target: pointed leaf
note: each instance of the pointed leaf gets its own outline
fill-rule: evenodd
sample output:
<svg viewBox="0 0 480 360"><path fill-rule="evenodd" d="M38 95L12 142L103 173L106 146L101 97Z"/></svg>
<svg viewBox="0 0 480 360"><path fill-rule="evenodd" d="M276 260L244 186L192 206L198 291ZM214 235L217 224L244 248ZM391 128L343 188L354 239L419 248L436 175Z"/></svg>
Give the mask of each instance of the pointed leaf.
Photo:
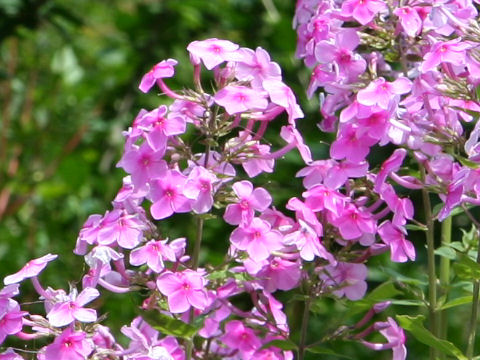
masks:
<svg viewBox="0 0 480 360"><path fill-rule="evenodd" d="M439 310L442 310L450 308L467 304L469 304L472 302L473 298L472 296L463 296L465 297L460 297L450 301L446 303L439 308Z"/></svg>
<svg viewBox="0 0 480 360"><path fill-rule="evenodd" d="M445 340L441 340L436 337L428 330L423 326L423 322L425 317L421 315L417 316L397 315L396 318L398 322L401 327L409 332L419 341L446 354L453 356L460 360L467 360L467 357L452 343Z"/></svg>
<svg viewBox="0 0 480 360"><path fill-rule="evenodd" d="M183 322L183 321L176 319L158 312L149 311L147 312L141 312L142 318L151 326L164 334L182 338L186 339L190 339L198 332L199 328L193 326Z"/></svg>
<svg viewBox="0 0 480 360"><path fill-rule="evenodd" d="M267 349L271 347L276 347L285 351L296 350L298 349L298 347L295 343L290 340L285 340L277 339L269 342L262 346L261 349Z"/></svg>

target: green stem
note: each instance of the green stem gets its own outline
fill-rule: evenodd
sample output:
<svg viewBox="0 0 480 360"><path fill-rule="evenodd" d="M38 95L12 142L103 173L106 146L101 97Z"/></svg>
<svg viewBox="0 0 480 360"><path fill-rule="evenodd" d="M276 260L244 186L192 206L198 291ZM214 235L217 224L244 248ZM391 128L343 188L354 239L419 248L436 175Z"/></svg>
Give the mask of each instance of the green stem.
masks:
<svg viewBox="0 0 480 360"><path fill-rule="evenodd" d="M311 297L309 295L308 297L305 301L300 335L300 340L298 354L299 352L299 360L303 360L304 358L306 339L307 335L308 323L310 312Z"/></svg>
<svg viewBox="0 0 480 360"><path fill-rule="evenodd" d="M434 242L434 224L431 204L429 194L427 190L423 187L422 192L423 204L425 213L427 229L426 233L427 249L428 275L429 285L428 289L429 311L430 330L432 334L438 337L439 333L436 309L437 293L436 289L437 281L435 265ZM430 349L430 359L437 359L437 351L432 346ZM423 179L425 179L425 169L420 165L421 174Z"/></svg>
<svg viewBox="0 0 480 360"><path fill-rule="evenodd" d="M480 280L473 280L473 294L471 314L468 334L467 345L467 349L466 354L469 360L473 359L474 353L474 349L477 323L479 302L479 296ZM476 258L477 263L480 263L480 244L477 243L477 260ZM478 243L478 227L477 230L477 234L476 238Z"/></svg>
<svg viewBox="0 0 480 360"><path fill-rule="evenodd" d="M440 267L439 274L440 284L442 291L442 295L445 296L445 301L448 294L449 289L450 275L450 260L446 257L440 257ZM442 222L441 231L442 232L441 243L442 246L447 246L451 243L452 223L452 218L453 217L449 216ZM445 339L447 338L448 324L448 315L447 310L442 310L439 315L440 319L440 338Z"/></svg>

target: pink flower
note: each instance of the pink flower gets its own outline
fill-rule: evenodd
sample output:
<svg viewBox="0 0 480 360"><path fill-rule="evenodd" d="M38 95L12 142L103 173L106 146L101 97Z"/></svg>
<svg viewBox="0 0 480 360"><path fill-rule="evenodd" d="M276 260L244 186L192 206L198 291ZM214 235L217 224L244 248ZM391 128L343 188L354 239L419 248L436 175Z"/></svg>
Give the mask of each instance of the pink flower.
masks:
<svg viewBox="0 0 480 360"><path fill-rule="evenodd" d="M226 209L224 216L224 220L231 225L246 224L251 222L255 214L255 210L262 212L270 206L272 199L268 191L263 188L259 188L253 189L253 186L251 182L244 180L245 181L236 182L232 187L234 192L238 199L238 202L234 204L229 204Z"/></svg>
<svg viewBox="0 0 480 360"><path fill-rule="evenodd" d="M394 14L398 16L400 20L400 23L403 29L408 36L413 37L417 35L421 32L422 25L422 21L417 11L412 7L407 6L399 8L394 10Z"/></svg>
<svg viewBox="0 0 480 360"><path fill-rule="evenodd" d="M344 16L351 16L361 24L365 25L372 21L376 14L382 11L387 10L387 5L383 1L379 0L348 0L342 3L341 13L340 14Z"/></svg>
<svg viewBox="0 0 480 360"><path fill-rule="evenodd" d="M264 261L264 266L256 273L259 283L263 286L266 291L273 293L278 289L281 290L290 290L298 285L301 275L301 270L299 262L294 262L277 257L272 258L274 259Z"/></svg>
<svg viewBox="0 0 480 360"><path fill-rule="evenodd" d="M12 348L8 348L5 352L1 353L0 354L0 360L24 360L23 357L22 357L16 353L14 351Z"/></svg>
<svg viewBox="0 0 480 360"><path fill-rule="evenodd" d="M168 170L166 174L163 178L155 180L151 183L151 187L150 196L153 203L150 209L153 218L157 220L166 218L170 216L175 212L180 213L189 212L191 209L191 201L183 195L183 188L187 177L176 170Z"/></svg>
<svg viewBox="0 0 480 360"><path fill-rule="evenodd" d="M212 70L216 66L226 61L234 60L238 60L236 52L239 47L238 45L226 40L221 40L214 38L203 40L204 41L194 41L187 46L187 49L193 57L202 60L205 66L208 70Z"/></svg>
<svg viewBox="0 0 480 360"><path fill-rule="evenodd" d="M281 80L281 70L278 64L270 61L270 57L267 51L258 46L255 51L248 48L242 48L238 50L238 55L241 60L238 61L236 65L235 71L236 79L244 81L251 81L252 87L261 88L263 80L270 79Z"/></svg>
<svg viewBox="0 0 480 360"><path fill-rule="evenodd" d="M23 317L29 313L21 310L20 312L20 307L18 303L10 298L5 301L0 302L0 344L3 343L7 336L16 334L22 330L23 322Z"/></svg>
<svg viewBox="0 0 480 360"><path fill-rule="evenodd" d="M96 311L93 309L86 309L82 307L92 301L100 295L99 291L94 288L87 287L77 296L76 290L71 293L66 301L59 302L55 303L47 315L47 318L52 326L59 327L65 326L76 320L87 323L96 321L97 317Z"/></svg>
<svg viewBox="0 0 480 360"><path fill-rule="evenodd" d="M367 267L363 264L357 264L351 263L339 262L335 265L329 265L325 267L325 273L321 273L320 276L327 286L331 286L335 289L339 289L332 292L339 297L345 296L351 300L359 300L365 295L367 288L367 284L365 280L367 275Z"/></svg>
<svg viewBox="0 0 480 360"><path fill-rule="evenodd" d="M346 158L347 161L354 163L359 163L364 161L370 150L370 147L377 143L377 140L370 137L362 132L360 128L349 123L340 129L337 139L333 142L330 148L330 154L333 159L341 159Z"/></svg>
<svg viewBox="0 0 480 360"><path fill-rule="evenodd" d="M151 180L164 176L167 170L167 164L163 157L165 153L165 147L158 150L155 150L146 142L139 146L133 145L131 148L127 149L116 167L122 167L125 171L131 175L133 185L138 189L140 189L146 185Z"/></svg>
<svg viewBox="0 0 480 360"><path fill-rule="evenodd" d="M382 239L384 243L390 246L391 254L391 260L397 262L405 262L409 259L414 261L416 256L415 249L413 245L410 241L405 238L403 229L402 228L394 227L391 222L387 220L379 226L378 233Z"/></svg>
<svg viewBox="0 0 480 360"><path fill-rule="evenodd" d="M167 296L169 308L172 313L184 313L192 306L197 309L204 310L208 304L207 295L205 289L205 280L202 273L191 270L186 270L178 273L166 272L159 276L156 283L158 288L161 293Z"/></svg>
<svg viewBox="0 0 480 360"><path fill-rule="evenodd" d="M167 243L167 240L159 241L151 240L143 246L134 250L130 254L130 264L136 266L142 265L146 263L149 268L158 273L164 269L164 265L163 260L165 259L175 263L176 258L175 253L170 247Z"/></svg>
<svg viewBox="0 0 480 360"><path fill-rule="evenodd" d="M284 108L288 115L288 120L291 125L294 125L295 120L299 118L303 118L304 115L299 105L298 105L294 94L290 87L289 87L280 80L272 79L268 79L262 82L263 87L267 92L269 96L271 101L275 104L280 106Z"/></svg>
<svg viewBox="0 0 480 360"><path fill-rule="evenodd" d="M243 86L227 85L215 94L214 99L217 104L223 106L229 115L250 111L254 111L265 110L269 104L265 94L263 92Z"/></svg>
<svg viewBox="0 0 480 360"><path fill-rule="evenodd" d="M63 333L54 340L54 342L46 347L44 356L45 360L84 360L93 350L93 345L90 340L87 339L86 333L81 331L75 332L69 327L63 331Z"/></svg>
<svg viewBox="0 0 480 360"><path fill-rule="evenodd" d="M214 185L219 182L219 180L214 173L201 166L196 166L191 171L186 181L183 192L186 197L193 200L192 207L193 211L199 214L208 212L212 208L214 200L213 197L214 189Z"/></svg>
<svg viewBox="0 0 480 360"><path fill-rule="evenodd" d="M261 342L252 329L245 327L241 321L237 320L231 320L225 327L225 335L220 339L232 350L239 350L242 360L251 359L251 355L258 349L261 347Z"/></svg>
<svg viewBox="0 0 480 360"><path fill-rule="evenodd" d="M281 242L282 236L278 231L271 229L270 224L259 218L253 218L253 220L249 223L236 228L232 233L230 237L230 241L235 248L247 252L251 259L258 262L268 258L272 252L281 248L282 246Z"/></svg>
<svg viewBox="0 0 480 360"><path fill-rule="evenodd" d="M27 278L36 277L46 266L49 262L55 260L57 257L57 255L48 254L44 256L30 261L20 270L16 273L8 276L4 278L4 284L8 285L20 282Z"/></svg>
<svg viewBox="0 0 480 360"><path fill-rule="evenodd" d="M408 93L412 87L412 83L408 78L401 77L392 82L386 82L384 78L378 78L373 81L365 88L359 91L357 95L357 99L358 103L368 106L378 105L381 108L387 110L389 109L390 104L398 102L399 95Z"/></svg>
<svg viewBox="0 0 480 360"><path fill-rule="evenodd" d="M173 77L174 73L174 67L178 62L173 59L167 59L169 60L164 60L157 64L147 73L143 77L139 86L139 88L142 92L147 93L154 85L157 79Z"/></svg>
<svg viewBox="0 0 480 360"><path fill-rule="evenodd" d="M391 172L395 172L399 170L407 154L407 150L400 148L395 150L389 158L383 162L377 175L375 181L375 186L374 188L376 192L380 191L387 177Z"/></svg>
<svg viewBox="0 0 480 360"><path fill-rule="evenodd" d="M132 249L140 243L143 235L143 230L146 226L139 220L137 215L129 215L124 211L118 210L114 210L105 216L109 219L105 221L109 224L98 231L98 243L101 245L107 245L115 243L126 249Z"/></svg>
<svg viewBox="0 0 480 360"><path fill-rule="evenodd" d="M375 221L369 213L359 210L354 204L348 204L338 217L334 217L332 216L330 220L332 224L338 227L341 235L346 240L352 240L360 237L366 233L369 234L375 234L376 230L376 226Z"/></svg>
<svg viewBox="0 0 480 360"><path fill-rule="evenodd" d="M376 350L380 350L393 349L393 355L392 360L406 360L407 351L405 346L406 338L403 329L398 326L394 320L390 317L388 317L386 322L377 322L374 324L374 328L379 330L380 333L387 339L387 343L373 343L365 341L362 341L362 344L371 349Z"/></svg>
<svg viewBox="0 0 480 360"><path fill-rule="evenodd" d="M435 42L429 52L425 55L424 60L421 66L421 71L424 72L430 71L440 64L443 63L450 63L454 65L465 65L466 50L472 47L468 44L463 42L462 43L460 38L458 38L453 40L444 42Z"/></svg>

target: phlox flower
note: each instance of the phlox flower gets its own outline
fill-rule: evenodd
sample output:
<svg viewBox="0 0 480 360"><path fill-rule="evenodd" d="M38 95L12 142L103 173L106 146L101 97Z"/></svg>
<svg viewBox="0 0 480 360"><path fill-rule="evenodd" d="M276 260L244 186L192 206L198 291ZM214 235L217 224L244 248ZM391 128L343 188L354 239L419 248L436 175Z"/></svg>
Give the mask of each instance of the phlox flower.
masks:
<svg viewBox="0 0 480 360"><path fill-rule="evenodd" d="M236 203L228 205L225 211L224 220L231 225L246 224L251 222L255 214L255 210L262 212L270 206L272 199L268 191L263 188L254 188L251 182L245 180L243 181L237 182L232 185L233 190L238 199Z"/></svg>
<svg viewBox="0 0 480 360"><path fill-rule="evenodd" d="M400 24L405 32L408 36L413 37L417 35L421 32L422 25L422 21L418 13L414 7L404 6L405 7L396 8L393 13L398 16L400 20Z"/></svg>
<svg viewBox="0 0 480 360"><path fill-rule="evenodd" d="M245 326L241 321L237 320L232 320L226 324L225 329L225 334L220 340L232 350L239 350L242 360L251 359L254 352L262 346L261 342L253 330Z"/></svg>
<svg viewBox="0 0 480 360"><path fill-rule="evenodd" d="M153 66L153 67L149 72L144 75L139 86L139 88L142 92L147 93L155 84L158 79L173 77L174 73L174 67L178 62L173 59L168 59L160 62Z"/></svg>
<svg viewBox="0 0 480 360"><path fill-rule="evenodd" d="M387 343L373 343L365 341L362 341L362 344L371 349L376 350L381 350L392 349L393 353L392 360L406 360L407 351L405 346L406 338L403 329L398 326L394 320L390 317L388 317L386 322L377 322L374 324L374 328L379 330L380 333L387 339Z"/></svg>
<svg viewBox="0 0 480 360"><path fill-rule="evenodd" d="M464 42L461 42L461 38L456 39L444 42L435 42L430 50L424 57L424 61L421 66L421 71L426 72L432 70L437 66L442 63L450 63L454 65L465 65L466 50L472 46Z"/></svg>
<svg viewBox="0 0 480 360"><path fill-rule="evenodd" d="M130 254L130 264L136 266L142 265L146 263L149 268L158 273L164 269L164 265L163 260L165 259L172 262L175 262L176 258L174 250L167 244L167 240L163 240L159 241L151 240L143 246L133 250Z"/></svg>
<svg viewBox="0 0 480 360"><path fill-rule="evenodd" d="M153 203L150 209L153 218L157 220L166 218L170 216L174 213L180 213L189 212L191 209L191 200L183 195L183 190L187 177L176 170L168 170L164 177L155 180L151 182L150 197Z"/></svg>
<svg viewBox="0 0 480 360"><path fill-rule="evenodd" d="M361 238L364 234L374 235L376 231L376 222L368 212L359 210L354 204L348 204L337 217L330 213L329 214L330 221L333 225L337 226L343 239L350 240L360 238L360 243L366 246L370 245L369 241Z"/></svg>
<svg viewBox="0 0 480 360"><path fill-rule="evenodd" d="M227 85L215 94L214 99L217 104L224 107L228 114L232 115L235 114L250 111L256 111L265 110L269 104L265 93L245 86Z"/></svg>
<svg viewBox="0 0 480 360"><path fill-rule="evenodd" d="M93 345L91 340L87 339L87 335L82 331L75 332L69 327L63 331L61 335L55 338L54 342L45 348L44 360L85 360L93 350Z"/></svg>
<svg viewBox="0 0 480 360"><path fill-rule="evenodd" d="M334 289L333 293L339 297L345 296L351 300L359 300L365 295L367 288L367 284L365 280L367 275L367 267L363 264L347 263L343 262L339 262L335 265L328 265L324 268L324 272L320 273L320 277L325 283L325 285L333 287Z"/></svg>
<svg viewBox="0 0 480 360"><path fill-rule="evenodd" d="M192 209L194 212L199 214L208 212L212 207L214 201L213 196L215 184L220 181L214 173L201 166L196 166L191 171L185 183L183 194L189 199L193 200Z"/></svg>
<svg viewBox="0 0 480 360"><path fill-rule="evenodd" d="M246 81L250 80L253 87L260 88L264 79L270 79L281 80L281 71L280 66L276 63L271 61L270 56L267 51L260 47L257 47L255 51L248 48L240 48L238 51L239 60L236 65L235 71L235 75L238 80Z"/></svg>
<svg viewBox="0 0 480 360"><path fill-rule="evenodd" d="M24 360L23 357L22 357L16 353L15 352L12 348L7 348L6 352L0 353L0 360Z"/></svg>
<svg viewBox="0 0 480 360"><path fill-rule="evenodd" d="M378 233L385 244L390 245L391 255L391 260L395 262L405 262L409 259L414 261L416 256L415 249L412 243L408 240L405 237L403 228L394 227L391 222L387 220L379 226Z"/></svg>
<svg viewBox="0 0 480 360"><path fill-rule="evenodd" d="M230 237L230 241L235 248L247 252L251 259L255 261L261 261L269 257L272 252L281 248L282 246L281 240L282 238L281 234L276 230L272 230L269 223L259 218L253 218L253 220L249 223L236 228L232 233Z"/></svg>
<svg viewBox="0 0 480 360"><path fill-rule="evenodd" d="M27 262L23 268L16 273L8 276L4 278L4 284L7 285L14 284L22 281L27 278L36 277L47 265L51 261L55 260L57 257L57 255L48 254L44 256L36 259L31 260Z"/></svg>
<svg viewBox="0 0 480 360"><path fill-rule="evenodd" d="M265 290L272 293L276 291L277 289L286 291L294 288L298 283L300 279L301 273L300 265L298 261L292 261L280 258L281 257L274 257L272 258L258 262L258 263L250 259L244 260L244 265L249 274L254 275L258 278L258 282L262 285Z"/></svg>
<svg viewBox="0 0 480 360"><path fill-rule="evenodd" d="M19 304L15 301L11 299L5 299L7 300L0 303L0 345L3 343L7 336L15 334L22 330L23 322L23 317L29 313L21 310Z"/></svg>
<svg viewBox="0 0 480 360"><path fill-rule="evenodd" d="M340 14L344 16L351 16L361 24L365 25L372 21L376 14L382 11L387 10L387 6L384 1L378 0L348 0L344 2L343 1Z"/></svg>
<svg viewBox="0 0 480 360"><path fill-rule="evenodd" d="M391 172L395 172L399 170L408 152L404 149L400 148L395 150L389 158L383 162L377 175L375 179L375 186L374 188L376 192L379 192L385 182L386 178Z"/></svg>
<svg viewBox="0 0 480 360"><path fill-rule="evenodd" d="M370 147L377 143L378 141L365 134L360 127L348 123L341 127L336 140L332 144L330 148L330 153L331 157L338 160L346 158L345 159L350 162L355 163L363 162L370 151Z"/></svg>
<svg viewBox="0 0 480 360"><path fill-rule="evenodd" d="M79 295L75 289L69 296L67 300L55 303L48 313L47 318L52 326L59 327L65 326L76 320L83 322L92 322L96 321L97 317L96 311L93 309L86 309L82 307L92 301L100 295L98 289L86 287Z"/></svg>
<svg viewBox="0 0 480 360"><path fill-rule="evenodd" d="M384 78L380 77L371 82L368 86L357 93L357 99L358 103L368 106L378 105L381 109L388 110L390 105L390 104L398 102L399 95L409 93L412 87L412 82L408 79L404 77L401 77L392 82L386 82Z"/></svg>
<svg viewBox="0 0 480 360"><path fill-rule="evenodd" d="M208 70L212 70L216 66L226 61L234 60L238 60L238 56L236 53L239 47L240 46L227 40L220 40L215 38L211 38L201 41L194 41L187 46L187 50L191 53L194 63L199 63L200 59Z"/></svg>
<svg viewBox="0 0 480 360"><path fill-rule="evenodd" d="M304 115L299 105L298 105L294 94L290 87L289 87L280 80L274 79L268 79L262 82L262 86L267 92L270 98L271 102L284 108L288 115L288 120L291 125L294 125L296 119L303 118Z"/></svg>
<svg viewBox="0 0 480 360"><path fill-rule="evenodd" d="M101 245L108 245L114 243L118 244L121 247L127 249L132 249L140 243L143 235L143 230L146 226L139 220L137 215L130 215L123 211L116 209L104 216L109 219L105 222L109 225L105 225L98 233L98 243Z"/></svg>
<svg viewBox="0 0 480 360"><path fill-rule="evenodd" d="M167 296L168 300L169 310L173 313L183 313L190 309L191 306L202 311L207 307L208 303L207 295L205 289L206 280L204 278L202 273L190 270L184 270L186 271L173 273L171 272L165 272L158 277L156 283L158 288L161 293Z"/></svg>

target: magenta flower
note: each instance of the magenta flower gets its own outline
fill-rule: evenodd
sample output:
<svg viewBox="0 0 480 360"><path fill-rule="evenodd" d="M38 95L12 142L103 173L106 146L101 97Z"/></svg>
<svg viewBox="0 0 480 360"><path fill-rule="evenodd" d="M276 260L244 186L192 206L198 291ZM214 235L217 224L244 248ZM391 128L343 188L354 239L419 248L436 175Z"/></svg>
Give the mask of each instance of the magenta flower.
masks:
<svg viewBox="0 0 480 360"><path fill-rule="evenodd" d="M99 230L98 235L98 243L101 245L107 245L115 243L126 249L132 249L139 244L143 236L143 230L146 226L139 220L137 215L129 215L124 211L118 210L114 210L106 215L108 225Z"/></svg>
<svg viewBox="0 0 480 360"><path fill-rule="evenodd" d="M403 329L398 326L394 320L390 317L388 317L386 322L376 322L373 327L380 330L378 331L387 339L387 343L382 344L380 343L373 343L365 341L362 341L362 344L371 349L376 350L381 350L392 349L393 353L392 360L406 360L407 351L405 346L406 338Z"/></svg>
<svg viewBox="0 0 480 360"><path fill-rule="evenodd" d="M52 344L48 345L45 349L44 360L85 360L93 350L93 345L91 341L87 339L87 334L81 331L75 332L70 328L65 329L61 335L57 337Z"/></svg>
<svg viewBox="0 0 480 360"><path fill-rule="evenodd" d="M380 191L387 177L391 172L395 172L399 170L407 154L407 150L400 148L396 149L390 157L382 163L380 170L377 175L375 181L375 186L374 188L376 192Z"/></svg>
<svg viewBox="0 0 480 360"><path fill-rule="evenodd" d="M55 303L48 313L47 318L52 326L59 327L65 326L76 320L89 323L97 320L97 315L95 309L86 309L82 307L92 301L100 295L99 291L94 288L87 287L77 296L76 289L71 293L66 301L63 301Z"/></svg>
<svg viewBox="0 0 480 360"><path fill-rule="evenodd" d="M227 85L215 94L214 99L217 104L223 106L229 115L250 111L254 111L265 110L268 105L267 95L263 92L249 88L250 87L241 86Z"/></svg>
<svg viewBox="0 0 480 360"><path fill-rule="evenodd" d="M460 38L444 42L435 42L429 52L425 55L424 60L421 66L421 71L424 72L430 71L440 64L443 63L450 63L454 65L464 65L466 56L466 50L470 48L471 46L465 42L461 42Z"/></svg>
<svg viewBox="0 0 480 360"><path fill-rule="evenodd" d="M225 334L220 340L227 345L231 350L239 350L242 360L251 359L251 355L258 349L261 347L261 342L252 329L245 327L241 321L237 320L232 320L226 324L225 329Z"/></svg>
<svg viewBox="0 0 480 360"><path fill-rule="evenodd" d="M339 76L349 79L356 79L356 77L364 72L366 68L366 61L358 54L356 54L352 51L360 44L360 40L356 30L352 28L344 29L336 33L335 44L333 44L325 40L318 43L315 48L315 56L318 62L322 64L331 64L333 61L338 67Z"/></svg>
<svg viewBox="0 0 480 360"><path fill-rule="evenodd" d="M405 262L409 259L414 261L416 256L415 248L411 242L405 238L404 231L402 232L403 228L394 227L391 222L387 220L378 227L378 233L382 239L384 243L390 246L391 254L391 260L395 262Z"/></svg>
<svg viewBox="0 0 480 360"><path fill-rule="evenodd" d="M265 290L271 293L275 292L277 289L286 291L294 288L299 283L301 275L301 270L299 262L294 262L277 257L274 257L271 261L265 260L265 265L257 272L256 276L259 280Z"/></svg>
<svg viewBox="0 0 480 360"><path fill-rule="evenodd" d="M236 228L232 233L230 237L230 241L235 248L247 252L251 259L258 262L268 258L272 252L281 248L282 244L281 242L282 238L281 234L276 230L272 230L269 223L259 218L253 218L253 220L249 223Z"/></svg>
<svg viewBox="0 0 480 360"><path fill-rule="evenodd" d="M381 108L387 110L392 102L398 103L399 95L409 93L412 87L412 82L408 79L404 77L400 77L393 82L386 82L384 78L378 78L371 82L368 86L357 93L357 99L358 103L368 106L378 105Z"/></svg>
<svg viewBox="0 0 480 360"><path fill-rule="evenodd" d="M153 67L149 72L144 75L139 86L139 88L142 92L147 93L155 84L158 79L173 77L174 73L174 67L178 62L173 59L167 59L169 60L164 60L157 64L153 66Z"/></svg>
<svg viewBox="0 0 480 360"><path fill-rule="evenodd" d="M150 196L153 203L150 209L153 218L157 220L166 218L170 216L175 212L180 213L189 212L191 209L191 200L183 195L183 188L187 177L176 170L168 170L166 174L163 178L152 181L151 186Z"/></svg>
<svg viewBox="0 0 480 360"><path fill-rule="evenodd" d="M19 355L11 348L7 348L6 352L0 353L0 360L24 360L24 358Z"/></svg>
<svg viewBox="0 0 480 360"><path fill-rule="evenodd" d="M207 307L208 303L207 295L205 289L206 280L204 278L202 273L190 270L186 270L178 273L166 272L159 276L156 283L160 292L165 295L168 299L169 310L173 313L185 313L191 306L202 311Z"/></svg>
<svg viewBox="0 0 480 360"><path fill-rule="evenodd" d="M348 204L338 217L334 217L332 216L330 220L332 224L338 227L341 235L345 240L352 240L361 237L364 233L371 234L375 234L376 230L376 226L375 222L369 213L359 210L356 206L352 204Z"/></svg>
<svg viewBox="0 0 480 360"><path fill-rule="evenodd" d="M421 32L422 25L422 21L418 13L415 8L407 6L395 9L393 13L399 17L401 26L406 34L411 37L415 37L417 35Z"/></svg>
<svg viewBox="0 0 480 360"><path fill-rule="evenodd" d="M166 116L167 112L167 108L165 105L161 105L160 107L144 114L138 122L138 128L146 132L146 140L153 150L158 151L165 151L167 140L169 136L179 135L184 133L186 130L186 119L182 116Z"/></svg>
<svg viewBox="0 0 480 360"><path fill-rule="evenodd" d="M176 259L175 253L167 243L167 240L157 241L151 240L143 246L134 250L130 254L130 264L136 266L142 265L146 263L149 268L158 273L164 269L164 265L163 260L165 259L174 263Z"/></svg>
<svg viewBox="0 0 480 360"><path fill-rule="evenodd" d="M317 212L326 209L333 213L333 214L338 215L341 213L345 203L347 202L347 197L342 194L323 185L316 185L305 192L301 195L305 198L305 204L313 211Z"/></svg>
<svg viewBox="0 0 480 360"><path fill-rule="evenodd" d="M186 197L193 200L192 207L193 211L199 214L208 212L212 208L214 200L213 197L214 189L214 185L219 182L219 180L214 173L201 166L196 166L191 171L186 181L183 192Z"/></svg>
<svg viewBox="0 0 480 360"><path fill-rule="evenodd" d="M213 38L201 41L194 41L187 46L187 49L194 58L200 59L208 70L212 70L216 66L226 61L235 60L240 60L236 52L239 47L238 45L226 40L221 40Z"/></svg>
<svg viewBox="0 0 480 360"><path fill-rule="evenodd" d="M254 189L251 182L244 180L245 181L236 182L232 187L234 192L238 199L238 202L234 204L229 204L226 209L224 216L224 220L231 225L246 224L251 222L254 216L256 210L262 212L270 206L272 199L268 191L263 188L258 188Z"/></svg>
<svg viewBox="0 0 480 360"><path fill-rule="evenodd" d="M23 317L29 313L21 310L19 304L15 301L11 299L6 299L6 301L0 302L0 345L3 343L7 336L16 334L22 330L23 322Z"/></svg>
<svg viewBox="0 0 480 360"><path fill-rule="evenodd" d="M360 128L349 123L340 129L337 139L333 142L330 148L330 154L333 159L341 159L346 158L347 161L354 163L359 163L364 161L370 150L370 147L377 143L379 140L374 139L363 133Z"/></svg>
<svg viewBox="0 0 480 360"><path fill-rule="evenodd" d="M8 285L20 282L27 278L36 277L46 266L49 262L55 260L57 257L57 255L48 254L44 256L30 261L20 270L16 273L8 276L4 278L4 284Z"/></svg>
<svg viewBox="0 0 480 360"><path fill-rule="evenodd" d="M372 21L376 14L382 11L387 10L387 6L384 1L378 0L348 0L343 2L340 14L344 16L351 16L361 24L365 25Z"/></svg>
<svg viewBox="0 0 480 360"><path fill-rule="evenodd" d="M134 145L130 148L126 150L123 156L117 165L117 167L122 167L125 171L131 175L132 182L136 188L140 189L146 185L151 180L164 176L167 171L167 164L163 157L165 153L165 147L156 151L146 142L139 146Z"/></svg>

